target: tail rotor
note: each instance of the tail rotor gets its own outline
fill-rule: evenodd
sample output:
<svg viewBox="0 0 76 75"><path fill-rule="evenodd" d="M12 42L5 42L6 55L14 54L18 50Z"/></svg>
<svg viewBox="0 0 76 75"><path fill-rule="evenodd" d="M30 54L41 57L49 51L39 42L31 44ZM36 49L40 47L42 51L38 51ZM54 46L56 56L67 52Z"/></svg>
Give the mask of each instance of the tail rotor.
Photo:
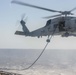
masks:
<svg viewBox="0 0 76 75"><path fill-rule="evenodd" d="M21 27L21 25L25 25L27 20L26 14L22 14L21 19L22 20L18 20L16 23L17 29L18 31Z"/></svg>

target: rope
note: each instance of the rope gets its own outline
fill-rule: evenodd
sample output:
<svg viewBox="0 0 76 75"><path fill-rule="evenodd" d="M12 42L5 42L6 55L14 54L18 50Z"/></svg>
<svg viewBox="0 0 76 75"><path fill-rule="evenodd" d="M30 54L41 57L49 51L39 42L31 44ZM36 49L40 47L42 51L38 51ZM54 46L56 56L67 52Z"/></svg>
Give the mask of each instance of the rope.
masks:
<svg viewBox="0 0 76 75"><path fill-rule="evenodd" d="M40 54L37 58L29 67L28 67L20 70L26 70L32 67L38 60L41 56L45 50L49 43L48 41ZM50 38L48 39L51 40L54 34L57 27L56 27L53 32Z"/></svg>
<svg viewBox="0 0 76 75"><path fill-rule="evenodd" d="M37 58L29 67L22 69L21 68L20 70L26 70L32 67L38 60L41 56L45 50L49 43L48 41L40 54ZM57 27L56 26L50 38L48 37L49 40L51 40L55 32ZM6 68L2 68L3 70L19 70L19 69L10 69ZM1 68L0 68L0 69L1 69Z"/></svg>
<svg viewBox="0 0 76 75"><path fill-rule="evenodd" d="M38 60L41 56L45 50L48 44L49 43L47 43L42 51L35 61L27 68L26 68L22 70L26 70L32 67Z"/></svg>

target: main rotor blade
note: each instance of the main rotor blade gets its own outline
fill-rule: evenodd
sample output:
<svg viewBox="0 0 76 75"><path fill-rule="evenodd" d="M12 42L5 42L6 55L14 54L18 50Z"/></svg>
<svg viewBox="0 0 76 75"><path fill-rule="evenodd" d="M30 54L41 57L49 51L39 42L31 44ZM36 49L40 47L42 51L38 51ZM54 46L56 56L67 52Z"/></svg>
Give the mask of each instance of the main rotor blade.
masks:
<svg viewBox="0 0 76 75"><path fill-rule="evenodd" d="M61 16L63 14L59 14L57 15L56 15L44 17L42 18L49 18Z"/></svg>
<svg viewBox="0 0 76 75"><path fill-rule="evenodd" d="M13 3L25 6L31 7L44 10L52 12L57 12L62 13L62 11L58 11L46 8L37 6L30 4L18 1L13 0L12 3Z"/></svg>
<svg viewBox="0 0 76 75"><path fill-rule="evenodd" d="M75 9L76 11L76 7L72 9L71 8L70 12L74 11Z"/></svg>

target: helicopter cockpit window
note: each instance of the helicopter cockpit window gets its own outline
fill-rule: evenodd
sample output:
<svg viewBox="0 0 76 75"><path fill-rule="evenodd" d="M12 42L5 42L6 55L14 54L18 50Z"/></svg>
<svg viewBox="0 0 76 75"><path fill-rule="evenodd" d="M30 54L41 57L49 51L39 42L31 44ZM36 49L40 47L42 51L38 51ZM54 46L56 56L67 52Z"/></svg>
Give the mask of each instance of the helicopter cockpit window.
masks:
<svg viewBox="0 0 76 75"><path fill-rule="evenodd" d="M48 20L46 24L46 26L49 26L51 24L51 20Z"/></svg>

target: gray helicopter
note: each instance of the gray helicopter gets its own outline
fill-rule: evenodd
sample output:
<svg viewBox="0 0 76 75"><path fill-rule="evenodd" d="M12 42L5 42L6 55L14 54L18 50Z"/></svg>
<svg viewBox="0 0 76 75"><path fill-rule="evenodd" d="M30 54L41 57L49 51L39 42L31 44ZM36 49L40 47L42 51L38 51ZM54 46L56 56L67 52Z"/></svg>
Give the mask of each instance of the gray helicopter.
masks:
<svg viewBox="0 0 76 75"><path fill-rule="evenodd" d="M26 22L22 19L20 22L20 23L22 26L23 31L16 31L15 34L18 35L22 35L23 36L24 35L25 36L38 37L38 38L44 36L48 36L48 37L53 34L54 31L54 35L61 35L62 37L75 36L76 36L76 17L70 16L75 14L72 13L72 11L76 10L76 8L71 9L73 10L65 11L59 11L46 8L34 5L33 5L19 1L15 0L17 1L14 0L11 2L17 4L30 7L39 9L51 12L58 12L59 14L51 16L44 17L44 18L48 18L49 20L48 19L45 26L31 32L29 30L26 26ZM53 19L50 19L51 18Z"/></svg>

